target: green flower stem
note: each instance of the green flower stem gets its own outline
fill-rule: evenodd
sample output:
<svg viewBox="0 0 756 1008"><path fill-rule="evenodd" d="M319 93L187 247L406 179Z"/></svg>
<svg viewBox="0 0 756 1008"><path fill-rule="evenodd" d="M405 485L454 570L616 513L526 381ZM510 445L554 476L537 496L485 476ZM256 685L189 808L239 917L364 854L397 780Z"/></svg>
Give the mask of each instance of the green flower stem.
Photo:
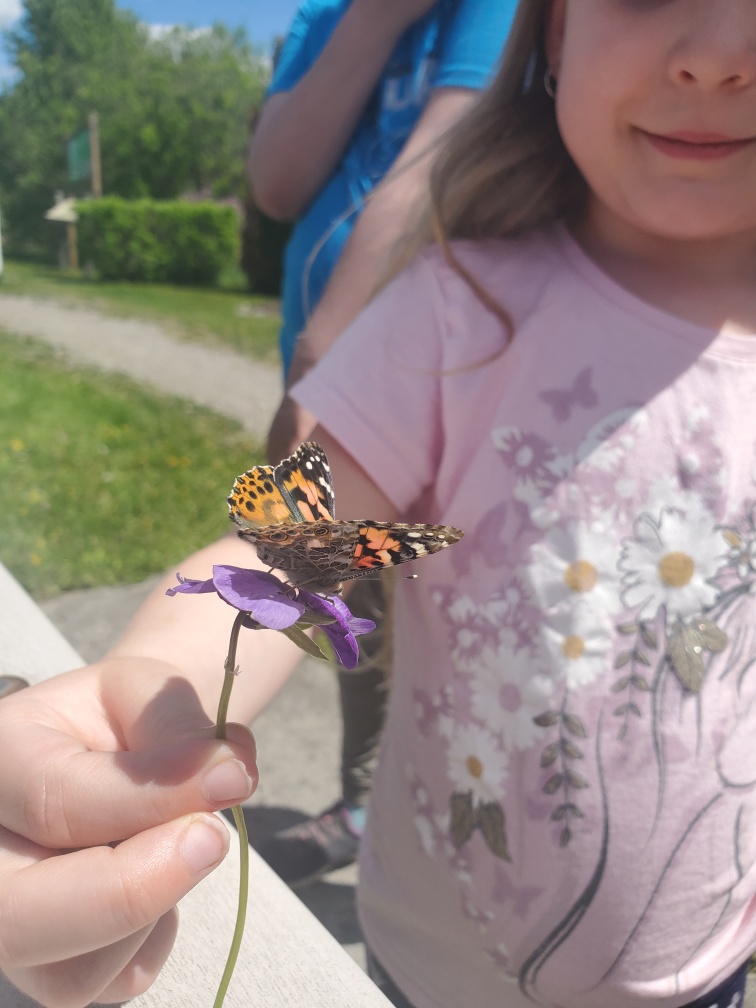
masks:
<svg viewBox="0 0 756 1008"><path fill-rule="evenodd" d="M213 1008L222 1008L223 1004L238 957L243 935L247 908L249 884L249 851L247 830L241 805L235 805L232 811L239 836L240 852L240 882L236 922L231 945L223 974L214 1003ZM235 618L230 637L228 654L224 665L225 675L218 709L216 729L216 738L225 740L228 709L232 689L236 674L236 654L239 634L243 621L249 614L240 611Z"/></svg>

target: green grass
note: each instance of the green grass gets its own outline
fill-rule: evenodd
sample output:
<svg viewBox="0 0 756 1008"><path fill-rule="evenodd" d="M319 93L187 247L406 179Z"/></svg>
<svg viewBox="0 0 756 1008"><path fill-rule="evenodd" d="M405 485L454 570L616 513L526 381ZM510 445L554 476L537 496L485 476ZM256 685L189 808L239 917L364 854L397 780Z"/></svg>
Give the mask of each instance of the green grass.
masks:
<svg viewBox="0 0 756 1008"><path fill-rule="evenodd" d="M223 534L229 527L225 499L236 475L261 460L261 452L238 425L205 409L145 391L128 380L91 371L71 369L48 348L0 333L0 559L38 600L68 589L134 582L174 564L190 552Z"/></svg>
<svg viewBox="0 0 756 1008"><path fill-rule="evenodd" d="M6 262L0 289L0 296L4 293L54 299L63 303L86 306L117 317L141 318L160 323L175 334L207 343L224 344L263 362L278 365L277 337L280 321L278 300L251 294L244 289L244 278L240 271L231 271L222 278L220 287L211 289L140 283L99 281L85 276L81 271L61 271L49 266L11 260Z"/></svg>

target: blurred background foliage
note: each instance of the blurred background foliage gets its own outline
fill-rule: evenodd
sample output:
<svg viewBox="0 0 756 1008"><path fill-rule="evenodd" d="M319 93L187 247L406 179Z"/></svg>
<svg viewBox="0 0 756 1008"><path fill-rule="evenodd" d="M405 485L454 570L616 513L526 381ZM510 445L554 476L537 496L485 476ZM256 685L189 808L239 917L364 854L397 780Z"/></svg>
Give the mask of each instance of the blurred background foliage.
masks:
<svg viewBox="0 0 756 1008"><path fill-rule="evenodd" d="M98 112L105 193L130 198L173 199L187 194L244 201L244 151L252 122L262 102L270 61L250 46L244 33L218 25L201 33L178 27L156 37L132 13L116 8L114 0L26 0L19 27L5 36L9 55L20 75L0 94L0 194L7 252L13 255L50 256L53 229L43 219L56 191L72 191L67 179L66 142L86 126L88 113Z"/></svg>

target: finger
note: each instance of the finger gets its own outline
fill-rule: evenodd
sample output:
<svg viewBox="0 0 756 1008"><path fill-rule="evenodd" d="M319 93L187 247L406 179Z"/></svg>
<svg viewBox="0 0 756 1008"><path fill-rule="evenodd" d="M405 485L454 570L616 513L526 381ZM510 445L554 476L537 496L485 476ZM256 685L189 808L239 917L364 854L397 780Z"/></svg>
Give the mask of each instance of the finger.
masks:
<svg viewBox="0 0 756 1008"><path fill-rule="evenodd" d="M204 708L196 691L189 681L181 676L176 668L156 659L139 659L120 657L101 662L98 680L103 713L126 743L123 747L134 750L153 748L158 740L164 743L204 733L214 734L214 722ZM222 676L218 677L218 697L221 689Z"/></svg>
<svg viewBox="0 0 756 1008"><path fill-rule="evenodd" d="M178 914L175 907L156 922L131 936L105 948L91 952L60 962L7 972L10 980L23 991L45 1005L53 1005L57 1008L83 1008L94 1000L108 1004L129 1000L146 991L155 979L171 950L177 930Z"/></svg>
<svg viewBox="0 0 756 1008"><path fill-rule="evenodd" d="M97 996L99 1000L107 1004L129 1000L147 991L157 977L171 951L177 934L179 917L178 912L175 908L160 918L151 933L148 940L143 943L135 955L117 977L102 991Z"/></svg>
<svg viewBox="0 0 756 1008"><path fill-rule="evenodd" d="M135 752L92 752L79 741L45 727L10 723L0 733L0 817L4 826L48 848L88 847L113 842L195 811L215 811L246 800L254 791L258 780L254 739L246 726L229 725L227 742L213 739L186 739L158 749ZM24 761L12 756L23 751L34 755Z"/></svg>
<svg viewBox="0 0 756 1008"><path fill-rule="evenodd" d="M217 816L195 815L144 832L114 847L98 847L50 857L34 865L12 871L0 861L0 872L3 912L0 921L0 969L37 966L72 958L103 948L136 934L169 911L194 885L216 867L228 850L229 832Z"/></svg>

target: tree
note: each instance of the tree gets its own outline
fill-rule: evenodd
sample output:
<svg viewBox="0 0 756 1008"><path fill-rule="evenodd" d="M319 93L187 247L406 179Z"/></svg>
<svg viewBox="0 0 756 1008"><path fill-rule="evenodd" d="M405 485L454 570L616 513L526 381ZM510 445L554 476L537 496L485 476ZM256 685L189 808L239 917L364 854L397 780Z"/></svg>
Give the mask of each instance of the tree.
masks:
<svg viewBox="0 0 756 1008"><path fill-rule="evenodd" d="M6 36L7 49L21 76L0 97L0 194L11 252L38 250L50 233L42 218L56 190L73 191L67 179L66 140L85 127L90 110L99 113L104 188L107 193L127 197L174 198L190 190L216 196L243 195L243 156L252 112L261 104L267 72L265 60L251 49L242 32L232 33L220 25L205 31L177 29L156 39L131 13L117 9L114 0L26 0L20 27Z"/></svg>

